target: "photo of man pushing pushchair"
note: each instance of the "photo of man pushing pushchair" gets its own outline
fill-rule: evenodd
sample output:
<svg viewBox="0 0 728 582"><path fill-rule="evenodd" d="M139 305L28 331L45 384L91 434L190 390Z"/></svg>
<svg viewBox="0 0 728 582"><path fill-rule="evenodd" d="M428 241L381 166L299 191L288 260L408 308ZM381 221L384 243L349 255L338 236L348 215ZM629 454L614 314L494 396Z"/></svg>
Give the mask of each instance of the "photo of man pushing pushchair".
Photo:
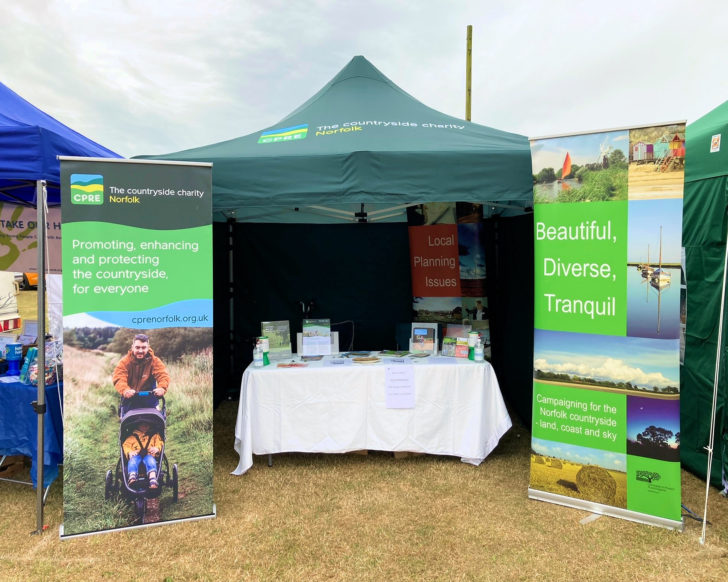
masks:
<svg viewBox="0 0 728 582"><path fill-rule="evenodd" d="M173 502L178 501L178 468L174 463L171 473L165 451L167 414L165 397L170 384L170 376L162 360L153 353L147 334L135 334L130 349L115 367L112 377L112 382L121 399L119 410L119 457L115 471L107 470L105 485L105 498L110 499L113 495L121 493L124 497L134 502L137 516L141 521L145 521L148 500L159 497L162 486L171 486Z"/></svg>

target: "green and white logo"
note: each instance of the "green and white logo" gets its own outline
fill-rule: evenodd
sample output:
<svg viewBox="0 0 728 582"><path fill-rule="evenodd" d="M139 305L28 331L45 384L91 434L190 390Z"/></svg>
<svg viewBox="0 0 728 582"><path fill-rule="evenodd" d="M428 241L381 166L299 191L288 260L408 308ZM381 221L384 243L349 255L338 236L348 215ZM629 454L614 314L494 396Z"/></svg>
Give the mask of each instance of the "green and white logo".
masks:
<svg viewBox="0 0 728 582"><path fill-rule="evenodd" d="M98 174L71 174L70 178L71 200L71 204L88 205L102 205L104 201L104 195L103 176Z"/></svg>
<svg viewBox="0 0 728 582"><path fill-rule="evenodd" d="M307 138L308 124L303 124L295 126L262 132L258 140L258 144L291 141L295 141Z"/></svg>

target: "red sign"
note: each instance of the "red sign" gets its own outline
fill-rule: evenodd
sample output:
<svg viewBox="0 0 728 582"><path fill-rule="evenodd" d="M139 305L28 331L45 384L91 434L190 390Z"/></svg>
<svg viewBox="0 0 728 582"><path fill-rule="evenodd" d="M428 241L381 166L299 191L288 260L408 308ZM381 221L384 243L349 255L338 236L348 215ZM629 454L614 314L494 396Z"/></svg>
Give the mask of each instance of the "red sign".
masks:
<svg viewBox="0 0 728 582"><path fill-rule="evenodd" d="M426 297L461 297L459 266L459 253L457 229L457 224L441 224L440 225L418 226L409 227L412 283L413 296Z"/></svg>

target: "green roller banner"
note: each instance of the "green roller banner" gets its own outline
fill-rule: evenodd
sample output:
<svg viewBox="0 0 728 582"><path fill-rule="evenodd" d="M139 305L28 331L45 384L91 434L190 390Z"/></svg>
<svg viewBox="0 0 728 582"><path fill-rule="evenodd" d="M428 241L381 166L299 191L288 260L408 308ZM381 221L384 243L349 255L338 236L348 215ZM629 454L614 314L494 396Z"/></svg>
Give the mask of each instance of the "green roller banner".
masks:
<svg viewBox="0 0 728 582"><path fill-rule="evenodd" d="M535 289L534 373L530 497L660 526L682 529L680 475L679 378L680 334L685 322L681 305L681 256L682 202L685 150L685 124L671 124L531 140L534 187Z"/></svg>
<svg viewBox="0 0 728 582"><path fill-rule="evenodd" d="M61 158L63 314L64 338L64 520L61 537L70 537L117 529L212 517L215 513L213 498L212 283L211 164Z"/></svg>

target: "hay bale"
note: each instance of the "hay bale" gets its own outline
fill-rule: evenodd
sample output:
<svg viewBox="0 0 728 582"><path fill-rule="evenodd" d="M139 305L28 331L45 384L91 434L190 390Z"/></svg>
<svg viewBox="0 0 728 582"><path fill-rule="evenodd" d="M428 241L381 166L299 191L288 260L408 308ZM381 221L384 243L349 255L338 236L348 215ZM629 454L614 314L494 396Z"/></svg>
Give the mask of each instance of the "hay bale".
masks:
<svg viewBox="0 0 728 582"><path fill-rule="evenodd" d="M534 461L537 464L545 464L545 461L543 457L541 456L535 456Z"/></svg>
<svg viewBox="0 0 728 582"><path fill-rule="evenodd" d="M602 467L590 465L585 465L576 473L576 482L579 492L584 495L587 500L605 504L613 504L616 494L617 486L615 480L609 472Z"/></svg>
<svg viewBox="0 0 728 582"><path fill-rule="evenodd" d="M558 459L552 459L550 465L550 466L554 468L561 469L562 467L562 462Z"/></svg>

